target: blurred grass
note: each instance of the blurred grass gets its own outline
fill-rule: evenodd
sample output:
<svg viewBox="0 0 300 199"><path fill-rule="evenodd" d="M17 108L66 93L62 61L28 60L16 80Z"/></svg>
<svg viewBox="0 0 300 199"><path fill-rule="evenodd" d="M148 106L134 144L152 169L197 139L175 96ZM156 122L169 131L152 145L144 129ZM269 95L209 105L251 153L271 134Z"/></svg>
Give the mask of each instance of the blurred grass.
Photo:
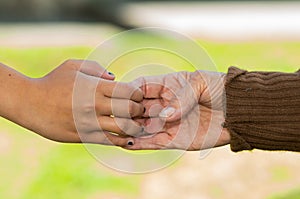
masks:
<svg viewBox="0 0 300 199"><path fill-rule="evenodd" d="M288 167L281 165L275 165L275 167L274 165L272 169L271 167L272 179L274 181L280 182L287 181L292 178L291 173L291 172Z"/></svg>
<svg viewBox="0 0 300 199"><path fill-rule="evenodd" d="M275 196L270 197L269 199L300 199L300 190L298 189L294 190L292 190L286 193L282 193L278 194Z"/></svg>
<svg viewBox="0 0 300 199"><path fill-rule="evenodd" d="M33 77L40 77L46 74L52 70L64 61L68 59L74 58L79 59L84 59L88 55L92 48L84 47L63 47L41 48L22 48L18 49L14 48L0 48L0 58L1 62L15 68L22 73L28 76Z"/></svg>
<svg viewBox="0 0 300 199"><path fill-rule="evenodd" d="M50 152L50 156L45 157L37 177L28 188L24 195L24 198L31 198L42 199L50 196L61 199L70 198L85 198L98 193L116 193L125 196L133 196L139 193L137 187L138 187L141 179L137 176L123 177L119 175L115 175L103 169L99 169L99 165L93 158L87 157L89 155L84 151L82 146L69 145L69 146L61 145Z"/></svg>
<svg viewBox="0 0 300 199"><path fill-rule="evenodd" d="M70 144L59 144L44 139L34 134L3 119L0 119L0 159L1 169L0 198L23 198L27 199L36 198L54 198L58 199L69 198L77 199L86 198L108 198L111 196L119 196L119 198L134 198L138 197L142 181L144 176L121 174L102 167L87 153L83 146ZM226 72L228 66L235 65L250 70L269 70L292 72L298 70L300 61L299 50L300 43L294 42L256 42L234 43L222 43L203 41L198 42L205 48L216 64L219 71ZM92 49L88 47L32 48L8 48L0 47L0 61L31 77L41 77L49 72L65 60L71 58L82 59L88 56ZM288 174L283 168L276 168L272 171L274 176L274 180L279 180L287 178ZM300 190L293 190L283 196L279 195L271 199L284 198L294 199L299 198ZM119 71L111 71L117 74L124 72L126 68L125 66ZM221 195L220 190L212 190L217 196Z"/></svg>

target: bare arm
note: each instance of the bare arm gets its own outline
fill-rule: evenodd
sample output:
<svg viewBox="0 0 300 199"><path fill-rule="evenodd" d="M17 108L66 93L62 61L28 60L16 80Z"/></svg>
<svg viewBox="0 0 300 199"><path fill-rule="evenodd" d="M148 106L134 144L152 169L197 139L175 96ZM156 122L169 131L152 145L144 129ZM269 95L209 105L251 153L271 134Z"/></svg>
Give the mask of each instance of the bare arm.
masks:
<svg viewBox="0 0 300 199"><path fill-rule="evenodd" d="M36 79L27 77L12 69L2 64L0 66L0 116L33 131L38 134L49 139L61 142L83 142L105 144L112 144L120 146L125 146L130 139L127 134L133 135L141 132L142 128L139 124L131 119L132 118L143 114L144 108L139 102L143 99L142 91L135 87L129 84L112 81L115 78L109 74L105 69L95 62L90 61L70 60L65 62L44 77ZM115 110L114 107L120 107Z"/></svg>

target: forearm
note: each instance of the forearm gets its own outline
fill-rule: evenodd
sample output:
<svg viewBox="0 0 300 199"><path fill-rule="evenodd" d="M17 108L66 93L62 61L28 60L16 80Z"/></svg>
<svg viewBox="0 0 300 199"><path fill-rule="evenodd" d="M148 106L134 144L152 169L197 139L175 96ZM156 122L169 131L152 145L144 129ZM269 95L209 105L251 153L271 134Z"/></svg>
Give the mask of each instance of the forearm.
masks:
<svg viewBox="0 0 300 199"><path fill-rule="evenodd" d="M225 127L229 130L231 137L231 150L236 151L257 149L272 150L281 150L300 151L300 73L249 72L232 67L228 71L225 88L226 92L226 118Z"/></svg>
<svg viewBox="0 0 300 199"><path fill-rule="evenodd" d="M0 94L1 92L0 99L0 116L10 120L19 124L21 119L19 119L23 116L22 112L24 103L28 100L26 96L30 93L30 78L27 77L3 64L0 63Z"/></svg>

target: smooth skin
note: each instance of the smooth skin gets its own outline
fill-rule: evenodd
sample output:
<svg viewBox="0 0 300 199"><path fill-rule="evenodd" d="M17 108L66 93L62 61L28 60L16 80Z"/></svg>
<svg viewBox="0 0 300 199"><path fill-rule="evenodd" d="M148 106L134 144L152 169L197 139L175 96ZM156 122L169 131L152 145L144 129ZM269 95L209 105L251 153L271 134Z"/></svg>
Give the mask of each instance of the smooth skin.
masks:
<svg viewBox="0 0 300 199"><path fill-rule="evenodd" d="M140 102L143 100L143 93L138 87L125 83L115 82L113 75L109 73L97 63L92 61L68 60L44 77L35 79L23 75L3 64L0 64L0 89L1 93L0 98L0 116L5 118L30 130L48 139L60 142L75 143L85 142L120 146L124 146L133 139L124 136L139 134L142 130L142 126L131 118L143 115L144 107ZM85 97L87 93L89 93L89 97ZM76 93L83 93L77 96Z"/></svg>
<svg viewBox="0 0 300 199"><path fill-rule="evenodd" d="M229 144L230 140L230 136L226 128L221 127L225 120L224 115L224 104L223 100L224 88L224 80L225 74L205 71L197 71L195 72L181 72L158 76L148 77L143 77L136 80L131 84L137 85L141 88L144 94L144 98L143 103L146 108L145 118L137 121L146 126L145 129L150 135L145 137L140 137L134 138L134 145L124 147L131 150L150 149L168 149L197 150L206 149Z"/></svg>

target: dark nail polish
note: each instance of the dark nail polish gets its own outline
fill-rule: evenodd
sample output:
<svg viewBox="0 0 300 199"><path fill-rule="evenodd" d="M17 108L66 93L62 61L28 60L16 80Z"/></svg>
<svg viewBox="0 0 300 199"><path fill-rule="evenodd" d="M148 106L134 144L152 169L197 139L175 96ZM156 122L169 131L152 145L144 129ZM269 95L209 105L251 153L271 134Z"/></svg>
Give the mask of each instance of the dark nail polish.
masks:
<svg viewBox="0 0 300 199"><path fill-rule="evenodd" d="M130 146L134 145L133 144L133 142L132 141L128 141L127 145L128 144Z"/></svg>
<svg viewBox="0 0 300 199"><path fill-rule="evenodd" d="M111 76L113 76L115 75L111 72L109 72L107 73Z"/></svg>

